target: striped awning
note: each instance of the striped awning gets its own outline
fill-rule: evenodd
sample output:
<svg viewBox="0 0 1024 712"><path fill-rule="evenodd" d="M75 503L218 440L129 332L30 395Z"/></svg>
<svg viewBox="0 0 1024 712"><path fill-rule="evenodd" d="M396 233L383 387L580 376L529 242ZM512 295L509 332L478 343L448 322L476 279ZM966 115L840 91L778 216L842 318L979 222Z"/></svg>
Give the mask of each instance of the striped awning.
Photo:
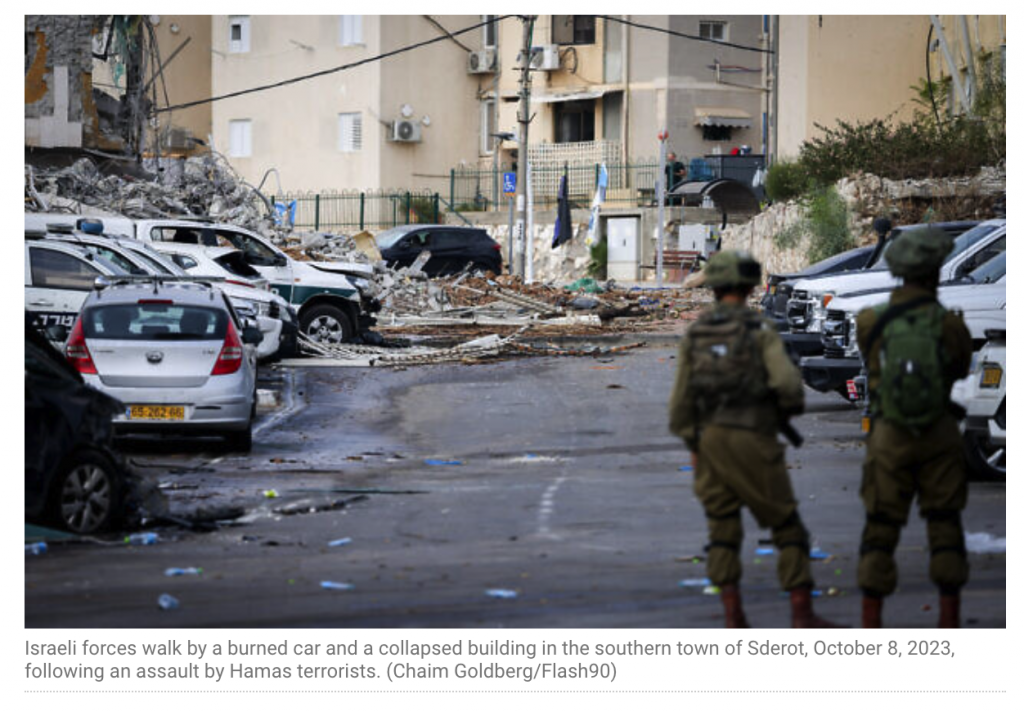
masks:
<svg viewBox="0 0 1024 712"><path fill-rule="evenodd" d="M697 107L695 111L695 124L699 126L718 126L738 128L750 128L752 124L752 116L747 112L739 109L724 107Z"/></svg>

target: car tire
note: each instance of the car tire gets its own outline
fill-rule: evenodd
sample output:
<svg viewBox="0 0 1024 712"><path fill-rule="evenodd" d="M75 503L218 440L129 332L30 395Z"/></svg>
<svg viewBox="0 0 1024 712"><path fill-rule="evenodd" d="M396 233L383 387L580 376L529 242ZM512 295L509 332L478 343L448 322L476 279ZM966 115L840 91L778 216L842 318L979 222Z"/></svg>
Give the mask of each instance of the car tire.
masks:
<svg viewBox="0 0 1024 712"><path fill-rule="evenodd" d="M352 341L355 335L354 328L348 315L339 307L329 304L321 304L310 308L303 313L300 318L300 331L311 340L321 343L339 343Z"/></svg>
<svg viewBox="0 0 1024 712"><path fill-rule="evenodd" d="M993 481L1006 481L1006 446L998 447L993 444L987 432L969 431L964 434L964 441L967 464L971 475L978 479Z"/></svg>
<svg viewBox="0 0 1024 712"><path fill-rule="evenodd" d="M51 521L60 528L78 534L91 534L111 530L121 522L124 485L122 475L108 457L97 451L80 451L64 466L52 485L50 516Z"/></svg>

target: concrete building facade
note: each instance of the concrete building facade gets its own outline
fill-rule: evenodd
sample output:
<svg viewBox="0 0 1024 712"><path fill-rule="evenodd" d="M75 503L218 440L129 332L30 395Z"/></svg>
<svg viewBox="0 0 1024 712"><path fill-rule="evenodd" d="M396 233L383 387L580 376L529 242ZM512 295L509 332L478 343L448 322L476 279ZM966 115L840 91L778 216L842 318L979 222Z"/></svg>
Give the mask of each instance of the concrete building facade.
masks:
<svg viewBox="0 0 1024 712"><path fill-rule="evenodd" d="M472 164L478 159L478 81L467 72L467 51L456 41L448 39L360 67L214 103L212 108L213 144L247 180L257 185L268 171L277 170L267 189L288 191L337 189L414 188L436 184L438 172L461 162ZM436 16L429 20L423 16L253 16L214 16L212 26L212 94L222 95L357 62L407 45L444 36L443 27L453 32L480 21L476 17Z"/></svg>

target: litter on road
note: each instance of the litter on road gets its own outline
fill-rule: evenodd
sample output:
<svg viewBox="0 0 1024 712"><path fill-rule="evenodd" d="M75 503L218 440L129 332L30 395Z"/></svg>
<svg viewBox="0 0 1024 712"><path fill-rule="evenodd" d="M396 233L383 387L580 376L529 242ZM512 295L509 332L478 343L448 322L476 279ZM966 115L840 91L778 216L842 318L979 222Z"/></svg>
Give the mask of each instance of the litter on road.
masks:
<svg viewBox="0 0 1024 712"><path fill-rule="evenodd" d="M463 462L458 460L429 459L428 459L424 460L426 465L431 466L458 466L463 464Z"/></svg>
<svg viewBox="0 0 1024 712"><path fill-rule="evenodd" d="M352 539L350 537L346 537L340 539L334 540L328 543L328 547L340 547L345 546L351 543Z"/></svg>
<svg viewBox="0 0 1024 712"><path fill-rule="evenodd" d="M26 554L39 555L48 552L48 545L44 542L37 542L32 544L25 544L25 550Z"/></svg>
<svg viewBox="0 0 1024 712"><path fill-rule="evenodd" d="M165 576L172 577L191 575L198 575L202 574L203 570L202 568L194 567L189 567L187 568L167 568L165 571Z"/></svg>
<svg viewBox="0 0 1024 712"><path fill-rule="evenodd" d="M678 582L678 586L685 588L702 588L711 585L710 579L706 578L700 578L684 579Z"/></svg>
<svg viewBox="0 0 1024 712"><path fill-rule="evenodd" d="M352 590L356 587L351 583L328 581L321 581L320 585L322 589L345 591Z"/></svg>
<svg viewBox="0 0 1024 712"><path fill-rule="evenodd" d="M965 545L968 552L980 554L991 554L1006 553L1006 539L994 537L993 535L986 533L967 533L965 536Z"/></svg>
<svg viewBox="0 0 1024 712"><path fill-rule="evenodd" d="M518 595L517 591L505 589L488 589L485 593L489 597L501 599L516 599Z"/></svg>
<svg viewBox="0 0 1024 712"><path fill-rule="evenodd" d="M151 532L140 532L125 537L124 542L129 545L144 546L155 545L160 539L158 534Z"/></svg>
<svg viewBox="0 0 1024 712"><path fill-rule="evenodd" d="M163 610L172 610L180 608L180 600L169 594L165 593L158 596L158 607Z"/></svg>

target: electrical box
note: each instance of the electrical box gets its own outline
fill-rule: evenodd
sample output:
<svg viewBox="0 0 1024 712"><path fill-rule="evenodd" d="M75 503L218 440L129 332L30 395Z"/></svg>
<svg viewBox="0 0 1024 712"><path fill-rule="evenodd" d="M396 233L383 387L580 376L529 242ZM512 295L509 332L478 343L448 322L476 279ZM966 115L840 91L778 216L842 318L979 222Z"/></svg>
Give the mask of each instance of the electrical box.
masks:
<svg viewBox="0 0 1024 712"><path fill-rule="evenodd" d="M608 218L606 224L606 238L608 247L607 278L622 281L634 281L638 280L640 250L639 230L640 220L636 217L625 217L621 218Z"/></svg>

